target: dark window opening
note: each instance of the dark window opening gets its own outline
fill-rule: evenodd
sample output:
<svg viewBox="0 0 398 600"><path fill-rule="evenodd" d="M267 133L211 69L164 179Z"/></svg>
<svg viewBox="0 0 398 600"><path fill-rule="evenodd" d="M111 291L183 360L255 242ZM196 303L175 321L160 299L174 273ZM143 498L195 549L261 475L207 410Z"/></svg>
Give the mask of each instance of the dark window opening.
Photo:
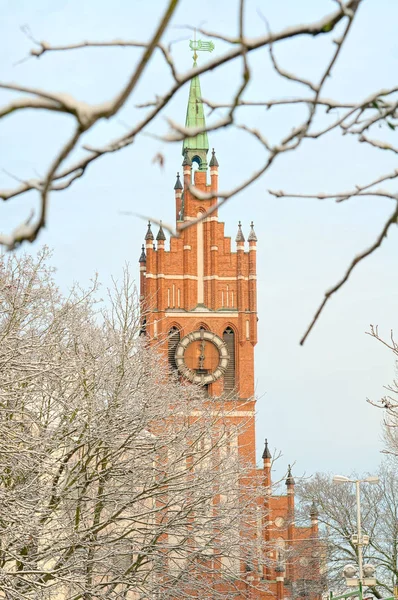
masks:
<svg viewBox="0 0 398 600"><path fill-rule="evenodd" d="M172 327L169 332L168 345L168 358L169 364L171 368L176 370L177 366L175 360L175 354L178 344L180 340L180 331L176 327Z"/></svg>
<svg viewBox="0 0 398 600"><path fill-rule="evenodd" d="M233 330L229 327L223 332L223 340L226 345L228 351L229 357L228 365L224 375L224 391L231 391L235 389L235 338Z"/></svg>
<svg viewBox="0 0 398 600"><path fill-rule="evenodd" d="M200 169L202 161L200 157L196 155L192 157L192 163L196 163L198 169L199 167ZM194 166L193 164L193 168L195 168Z"/></svg>
<svg viewBox="0 0 398 600"><path fill-rule="evenodd" d="M140 336L145 335L146 335L146 318L144 317L142 321L141 328L139 334Z"/></svg>

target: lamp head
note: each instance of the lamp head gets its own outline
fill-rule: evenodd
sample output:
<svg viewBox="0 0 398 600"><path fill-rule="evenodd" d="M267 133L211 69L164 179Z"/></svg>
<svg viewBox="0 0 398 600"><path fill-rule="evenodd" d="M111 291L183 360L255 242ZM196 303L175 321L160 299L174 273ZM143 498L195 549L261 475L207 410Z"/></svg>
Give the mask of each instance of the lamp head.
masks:
<svg viewBox="0 0 398 600"><path fill-rule="evenodd" d="M378 484L379 482L379 477L377 476L368 476L364 481L371 484Z"/></svg>
<svg viewBox="0 0 398 600"><path fill-rule="evenodd" d="M351 481L348 477L340 475L334 475L332 481L336 484L343 484Z"/></svg>
<svg viewBox="0 0 398 600"><path fill-rule="evenodd" d="M343 574L345 578L350 579L355 577L357 570L357 568L353 565L348 564L348 565L345 566L343 570Z"/></svg>
<svg viewBox="0 0 398 600"><path fill-rule="evenodd" d="M370 578L374 576L375 572L375 566L372 564L368 563L363 566L363 571L364 575L366 578Z"/></svg>

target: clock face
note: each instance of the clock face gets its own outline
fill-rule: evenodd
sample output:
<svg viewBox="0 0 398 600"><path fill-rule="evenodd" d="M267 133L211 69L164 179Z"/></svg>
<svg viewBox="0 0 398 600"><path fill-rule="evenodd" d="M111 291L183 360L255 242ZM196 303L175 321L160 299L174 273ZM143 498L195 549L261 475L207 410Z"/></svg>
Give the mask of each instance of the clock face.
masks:
<svg viewBox="0 0 398 600"><path fill-rule="evenodd" d="M285 522L286 521L282 518L284 517L276 517L275 521L274 522L276 526L276 527L280 528L284 526Z"/></svg>
<svg viewBox="0 0 398 600"><path fill-rule="evenodd" d="M175 361L179 372L185 377L192 382L204 385L212 383L224 374L228 364L229 356L226 345L220 337L211 332L203 330L199 330L190 333L181 340L176 348Z"/></svg>

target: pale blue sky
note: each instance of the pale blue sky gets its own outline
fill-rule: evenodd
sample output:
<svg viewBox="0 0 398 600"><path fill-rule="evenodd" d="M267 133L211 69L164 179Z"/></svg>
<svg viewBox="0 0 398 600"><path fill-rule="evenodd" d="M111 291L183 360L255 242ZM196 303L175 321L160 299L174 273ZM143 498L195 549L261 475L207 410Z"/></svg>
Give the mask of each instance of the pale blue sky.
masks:
<svg viewBox="0 0 398 600"><path fill-rule="evenodd" d="M333 299L303 349L298 342L325 290L337 281L353 256L371 242L392 208L387 200L363 199L341 205L311 200L274 199L266 191L271 188L313 192L345 189L395 168L395 158L375 151L333 133L319 141L305 143L297 153L283 156L265 178L230 202L219 215L226 223L226 233L234 238L239 218L246 229L253 218L258 239L259 342L256 351L258 407L257 443L260 454L265 436L284 453L277 471L282 471L288 462L296 461L295 473L323 470L343 473L374 469L380 461L380 412L366 403L366 396L376 400L394 375L394 360L387 350L364 334L371 322L387 335L392 327L398 330L396 267L398 240L393 230L380 251L360 266L344 289ZM48 227L30 251L44 243L53 248L58 284L65 290L76 280L85 285L96 270L106 285L112 275L119 276L126 260L138 277L138 257L146 223L121 213L138 210L172 222L174 210L173 184L181 163L181 145L168 146L148 137L139 137L131 148L98 161L71 189L52 197ZM90 50L50 55L16 64L27 55L33 43L19 29L27 24L35 38L54 43L120 38L143 39L152 31L165 2L154 0L1 0L0 9L1 79L70 93L87 103L110 99L126 79L138 55L134 49ZM396 82L398 47L396 28L398 5L390 0L365 0L343 54L324 94L351 100ZM25 179L41 175L72 127L69 117L29 112L13 115L1 122L0 166L8 172ZM331 0L247 0L247 27L253 36L265 30L258 11L265 15L273 29L319 17L337 6ZM245 135L231 130L209 135L220 164L220 185L224 189L236 184L262 162L261 148ZM232 34L237 31L236 0L202 0L198 4L184 0L173 21L174 26L205 24L206 28ZM137 118L135 104L152 99L155 92L165 90L170 79L157 56L129 104L115 121L100 124L88 139L99 144L121 133ZM304 38L275 49L284 67L310 77L319 72L329 48L327 41ZM246 98L273 98L293 90L274 76L265 52L258 52L250 58L254 77ZM239 84L240 65L235 64L201 77L203 95L216 101L226 100ZM259 127L273 141L302 115L299 111L287 113L257 110L247 114L246 121ZM1 230L6 231L30 212L25 200L12 201L1 207ZM182 122L185 118L187 87L169 105L167 115ZM179 68L189 68L191 59L185 41L173 46ZM169 32L168 39L189 38L188 30L176 28ZM151 162L158 150L166 155L164 171ZM14 182L6 172L0 171L0 187L11 187ZM152 127L152 132L166 132L166 123L162 117ZM2 92L2 104L11 96ZM215 52L224 48L217 42Z"/></svg>

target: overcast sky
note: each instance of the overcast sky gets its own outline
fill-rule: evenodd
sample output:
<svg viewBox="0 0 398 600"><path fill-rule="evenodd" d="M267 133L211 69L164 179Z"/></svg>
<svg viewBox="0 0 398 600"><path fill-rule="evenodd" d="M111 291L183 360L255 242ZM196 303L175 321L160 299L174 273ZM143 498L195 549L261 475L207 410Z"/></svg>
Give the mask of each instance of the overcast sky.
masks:
<svg viewBox="0 0 398 600"><path fill-rule="evenodd" d="M335 134L303 145L299 152L283 156L265 178L230 202L220 213L228 234L235 238L238 220L242 220L246 234L253 218L258 239L258 286L259 342L256 349L256 371L258 400L257 443L260 456L264 437L284 453L277 470L281 474L289 462L296 462L294 473L373 471L381 460L381 412L367 404L366 397L377 400L396 372L392 354L365 334L370 323L378 324L382 334L398 328L397 235L393 230L379 251L360 266L338 296L332 300L303 348L298 343L325 291L337 281L354 255L372 242L392 208L389 202L378 199L358 200L341 205L323 201L275 199L267 193L269 188L313 193L347 189L395 168L395 159ZM85 285L96 270L106 287L112 275L118 277L127 261L136 275L145 222L124 213L138 211L172 222L174 214L174 181L182 161L180 145L166 145L153 138L140 136L130 148L97 161L70 189L52 196L48 226L33 246L24 246L24 251L33 252L44 243L53 248L58 283L64 291L76 280ZM35 39L58 43L121 38L142 40L153 31L165 1L155 0L2 0L0 7L1 79L68 93L89 103L109 100L123 84L140 54L132 49L88 50L49 55L24 61L34 43L20 29L25 25ZM324 93L338 99L355 99L396 82L398 47L396 32L398 5L390 0L365 0L342 56ZM43 173L72 128L72 120L65 116L29 112L12 115L0 123L0 187L14 186L13 176L26 180ZM199 26L233 35L237 32L236 0L182 1L167 40L181 40L172 47L180 70L189 68L191 59L187 43L190 33L183 25ZM318 17L335 9L337 3L325 0L247 0L247 28L252 36L264 32L264 14L273 30ZM245 134L231 130L209 135L211 145L216 147L222 190L235 185L260 165L263 158L261 147ZM87 141L101 143L123 133L140 114L135 105L153 99L155 93L165 90L170 80L161 58L157 56L122 114L110 122L100 124ZM331 47L324 39L303 38L275 49L283 67L309 77L319 74ZM256 52L250 59L253 77L246 99L273 98L295 92L273 74L266 52ZM297 123L303 112L266 111L258 108L240 118L257 127L273 142ZM215 101L227 100L239 84L240 65L236 63L201 78L202 95ZM1 231L8 231L37 204L33 193L28 200L13 200L1 207ZM188 90L186 86L167 108L167 117L184 121ZM150 130L157 135L167 131L164 118L159 118ZM164 170L151 161L158 151L166 157ZM217 40L214 54L225 49ZM2 92L2 105L11 95Z"/></svg>

